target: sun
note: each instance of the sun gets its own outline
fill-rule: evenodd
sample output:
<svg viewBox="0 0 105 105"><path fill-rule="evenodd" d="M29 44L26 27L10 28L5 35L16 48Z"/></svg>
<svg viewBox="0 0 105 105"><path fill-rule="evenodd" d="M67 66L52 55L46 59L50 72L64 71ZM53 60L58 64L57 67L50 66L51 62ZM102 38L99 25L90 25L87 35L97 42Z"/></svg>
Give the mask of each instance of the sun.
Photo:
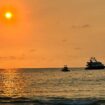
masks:
<svg viewBox="0 0 105 105"><path fill-rule="evenodd" d="M8 19L9 20L13 18L13 13L11 12L5 12L4 15L5 19Z"/></svg>

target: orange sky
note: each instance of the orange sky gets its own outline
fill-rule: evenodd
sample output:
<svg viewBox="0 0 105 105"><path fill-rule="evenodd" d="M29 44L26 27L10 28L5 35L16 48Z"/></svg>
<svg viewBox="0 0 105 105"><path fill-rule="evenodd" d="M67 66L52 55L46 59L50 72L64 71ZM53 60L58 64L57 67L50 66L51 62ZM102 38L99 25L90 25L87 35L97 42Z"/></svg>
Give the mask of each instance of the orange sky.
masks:
<svg viewBox="0 0 105 105"><path fill-rule="evenodd" d="M0 17L0 63L0 67L61 67L65 64L66 64L72 67L77 66L85 66L86 61L92 56L94 56L105 63L105 51L104 47L105 41L105 5L104 7L105 1L103 0L68 0L14 0L0 0L0 16L4 10L9 9L13 12L15 16L13 22L11 19L11 22L5 21Z"/></svg>

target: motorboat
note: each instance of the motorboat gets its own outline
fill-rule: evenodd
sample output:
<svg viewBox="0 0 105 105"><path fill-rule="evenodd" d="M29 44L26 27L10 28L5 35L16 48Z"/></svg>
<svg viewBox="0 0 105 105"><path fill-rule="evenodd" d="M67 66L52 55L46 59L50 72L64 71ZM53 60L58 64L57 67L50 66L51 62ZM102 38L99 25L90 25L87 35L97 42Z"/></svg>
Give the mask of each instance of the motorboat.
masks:
<svg viewBox="0 0 105 105"><path fill-rule="evenodd" d="M67 72L70 71L68 67L66 66L68 65L64 65L64 67L62 69L63 72Z"/></svg>
<svg viewBox="0 0 105 105"><path fill-rule="evenodd" d="M99 61L97 61L95 57L91 57L89 63L88 61L85 69L104 69L105 67L103 63Z"/></svg>

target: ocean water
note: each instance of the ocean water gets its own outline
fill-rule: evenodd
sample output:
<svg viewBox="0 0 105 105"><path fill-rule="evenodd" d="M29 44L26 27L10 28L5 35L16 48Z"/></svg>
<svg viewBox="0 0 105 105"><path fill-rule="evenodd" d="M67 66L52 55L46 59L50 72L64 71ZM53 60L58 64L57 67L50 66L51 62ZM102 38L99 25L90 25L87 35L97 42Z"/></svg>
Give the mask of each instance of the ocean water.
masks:
<svg viewBox="0 0 105 105"><path fill-rule="evenodd" d="M20 69L1 69L0 72L0 105L105 105L105 70L86 70L82 68L74 68L70 69L70 72L62 72L60 68L41 68L31 69L27 68L27 69L22 68Z"/></svg>

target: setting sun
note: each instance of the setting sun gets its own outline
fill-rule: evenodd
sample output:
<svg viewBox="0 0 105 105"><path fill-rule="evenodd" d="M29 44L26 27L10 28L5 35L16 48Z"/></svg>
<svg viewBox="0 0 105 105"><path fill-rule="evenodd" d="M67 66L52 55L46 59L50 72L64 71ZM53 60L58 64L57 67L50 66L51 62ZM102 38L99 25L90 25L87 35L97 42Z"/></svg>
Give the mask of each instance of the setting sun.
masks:
<svg viewBox="0 0 105 105"><path fill-rule="evenodd" d="M6 12L4 15L6 19L12 19L13 15L12 12Z"/></svg>

